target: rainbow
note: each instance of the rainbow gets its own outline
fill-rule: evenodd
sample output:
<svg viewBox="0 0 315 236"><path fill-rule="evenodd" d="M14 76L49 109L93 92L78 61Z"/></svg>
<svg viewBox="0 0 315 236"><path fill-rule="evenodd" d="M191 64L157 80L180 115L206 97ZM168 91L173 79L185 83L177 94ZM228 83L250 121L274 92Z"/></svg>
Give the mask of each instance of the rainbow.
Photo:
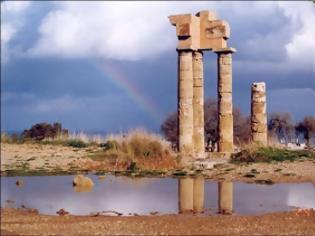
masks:
<svg viewBox="0 0 315 236"><path fill-rule="evenodd" d="M161 124L163 118L160 112L156 103L142 92L133 84L128 80L126 75L123 71L123 70L113 63L107 62L99 64L99 67L105 75L107 79L109 79L116 85L128 94L128 95L137 105L142 110L149 115L152 120L157 124Z"/></svg>

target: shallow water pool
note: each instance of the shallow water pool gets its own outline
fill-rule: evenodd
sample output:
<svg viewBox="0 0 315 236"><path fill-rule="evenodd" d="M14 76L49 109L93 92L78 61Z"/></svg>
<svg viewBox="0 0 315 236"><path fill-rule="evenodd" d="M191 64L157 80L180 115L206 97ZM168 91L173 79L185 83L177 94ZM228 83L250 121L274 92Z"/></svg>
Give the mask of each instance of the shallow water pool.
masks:
<svg viewBox="0 0 315 236"><path fill-rule="evenodd" d="M197 212L205 214L229 213L240 214L256 214L279 211L287 211L296 207L303 208L315 208L315 186L310 183L288 183L268 185L242 183L238 182L217 182L205 180L201 177L193 178L134 178L108 175L102 180L95 175L87 175L96 183L92 189L77 189L72 186L73 176L2 177L1 178L1 207L7 206L36 208L42 214L54 214L62 208L74 215L87 215L93 213L105 211L115 211L124 215L171 214L185 212ZM15 185L17 180L22 180L24 184L20 186Z"/></svg>

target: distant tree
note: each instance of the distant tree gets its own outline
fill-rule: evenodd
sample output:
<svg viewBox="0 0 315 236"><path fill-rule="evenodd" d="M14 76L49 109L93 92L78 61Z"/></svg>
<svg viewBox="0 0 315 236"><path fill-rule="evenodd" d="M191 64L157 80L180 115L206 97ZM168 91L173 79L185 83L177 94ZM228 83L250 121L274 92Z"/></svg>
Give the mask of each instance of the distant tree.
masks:
<svg viewBox="0 0 315 236"><path fill-rule="evenodd" d="M68 130L66 129L62 129L62 127L61 123L55 123L52 125L48 123L39 123L34 125L29 129L27 129L23 131L22 136L24 138L29 138L37 140L42 140L46 138L54 138L61 134L64 135L68 135Z"/></svg>
<svg viewBox="0 0 315 236"><path fill-rule="evenodd" d="M205 139L206 145L212 144L212 148L214 148L214 144L217 143L218 139L218 134L217 129L218 121L217 117L218 113L217 104L217 100L210 98L206 100L204 104L204 120L205 128L204 126L205 135Z"/></svg>
<svg viewBox="0 0 315 236"><path fill-rule="evenodd" d="M213 144L217 142L218 138L217 127L218 121L218 117L217 100L211 98L206 100L204 106L205 138L206 144L211 143ZM248 117L244 117L239 108L234 108L233 111L234 133L234 142L239 145L242 143L249 141L250 131L250 123ZM175 145L177 144L178 133L177 128L177 112L172 112L166 119L161 126L161 130L165 137L171 142Z"/></svg>
<svg viewBox="0 0 315 236"><path fill-rule="evenodd" d="M168 116L161 126L161 130L164 135L168 141L170 141L174 146L177 142L178 131L177 122L178 124L177 117L177 112L173 112Z"/></svg>
<svg viewBox="0 0 315 236"><path fill-rule="evenodd" d="M234 131L233 129L234 135L234 143L239 146L245 143L249 143L250 141L251 132L250 123L250 116L245 116L241 113L240 109L236 107L236 108L233 109L233 117Z"/></svg>
<svg viewBox="0 0 315 236"><path fill-rule="evenodd" d="M310 141L315 135L315 117L313 116L307 116L302 120L304 121L299 122L295 127L295 129L298 135L301 134L303 134L304 140L305 138L306 144L307 146L311 146L311 142Z"/></svg>
<svg viewBox="0 0 315 236"><path fill-rule="evenodd" d="M277 113L272 113L269 115L268 124L268 128L270 137L275 139L278 140L284 138L286 142L289 142L292 138L292 136L294 132L294 124L292 120L291 114L287 112L275 112Z"/></svg>

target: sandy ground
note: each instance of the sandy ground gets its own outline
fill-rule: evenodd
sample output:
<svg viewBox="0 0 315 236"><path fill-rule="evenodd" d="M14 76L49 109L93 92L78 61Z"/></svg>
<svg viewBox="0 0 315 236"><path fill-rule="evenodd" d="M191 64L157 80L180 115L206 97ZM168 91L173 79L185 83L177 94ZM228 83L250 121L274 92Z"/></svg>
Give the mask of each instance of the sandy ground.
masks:
<svg viewBox="0 0 315 236"><path fill-rule="evenodd" d="M113 169L107 165L106 162L92 160L88 157L90 153L94 151L98 147L76 148L68 147L60 145L21 144L20 144L13 144L1 143L1 172L12 169L27 168L27 170L55 171L58 170L92 170ZM249 182L287 182L310 182L315 183L315 160L300 160L295 162L283 161L285 162L266 163L238 164L226 163L218 164L212 169L203 171L203 175L207 178L215 180L225 180ZM196 174L195 170L186 170L187 174ZM165 175L172 175L175 171L171 169Z"/></svg>
<svg viewBox="0 0 315 236"><path fill-rule="evenodd" d="M8 169L13 169L20 165L24 163L28 163L28 168L32 170L40 168L47 168L45 169L54 168L67 169L71 166L75 166L81 158L87 156L89 149L83 149L68 147L60 145L51 145L29 144L15 144L1 143L1 170L4 171Z"/></svg>
<svg viewBox="0 0 315 236"><path fill-rule="evenodd" d="M129 217L113 216L99 216L95 217L91 216L50 216L40 215L30 210L26 210L5 208L1 210L1 235L232 235L315 235L315 211L299 212L295 211L252 216L223 215L215 216L172 215L154 216L133 216Z"/></svg>

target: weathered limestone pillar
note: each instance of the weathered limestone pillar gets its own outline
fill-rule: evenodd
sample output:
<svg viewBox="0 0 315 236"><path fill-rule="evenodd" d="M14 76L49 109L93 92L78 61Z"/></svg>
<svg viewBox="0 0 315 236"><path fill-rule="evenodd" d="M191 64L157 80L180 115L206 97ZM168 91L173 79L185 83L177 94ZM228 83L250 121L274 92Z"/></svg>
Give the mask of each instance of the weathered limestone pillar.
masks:
<svg viewBox="0 0 315 236"><path fill-rule="evenodd" d="M193 208L194 212L201 213L204 211L204 178L200 176L194 179L193 199Z"/></svg>
<svg viewBox="0 0 315 236"><path fill-rule="evenodd" d="M218 191L219 195L218 197L219 213L222 214L232 214L233 212L233 183L231 182L219 182L218 185Z"/></svg>
<svg viewBox="0 0 315 236"><path fill-rule="evenodd" d="M205 149L204 136L204 81L203 76L204 78L203 65L203 55L202 51L194 51L193 54L193 112L194 132L193 136L194 154L194 158L204 158L205 154L204 149Z"/></svg>
<svg viewBox="0 0 315 236"><path fill-rule="evenodd" d="M267 125L266 104L266 86L264 82L260 82L258 83L253 83L251 87L251 127L252 141L260 145L267 145Z"/></svg>
<svg viewBox="0 0 315 236"><path fill-rule="evenodd" d="M178 139L178 144L179 152L183 154L193 154L193 135L194 131L193 114L193 67L192 50L178 50L178 130L179 134Z"/></svg>
<svg viewBox="0 0 315 236"><path fill-rule="evenodd" d="M223 49L214 50L218 56L217 60L218 72L218 90L217 88L218 96L218 138L219 136L218 145L218 152L225 152L229 153L233 152L233 115L232 92L232 53L236 51L235 49L231 48L221 48Z"/></svg>
<svg viewBox="0 0 315 236"><path fill-rule="evenodd" d="M179 182L178 183L179 209L179 213L182 213L189 212L193 211L194 187L194 180L191 178L186 177L184 178L179 178L178 180Z"/></svg>

